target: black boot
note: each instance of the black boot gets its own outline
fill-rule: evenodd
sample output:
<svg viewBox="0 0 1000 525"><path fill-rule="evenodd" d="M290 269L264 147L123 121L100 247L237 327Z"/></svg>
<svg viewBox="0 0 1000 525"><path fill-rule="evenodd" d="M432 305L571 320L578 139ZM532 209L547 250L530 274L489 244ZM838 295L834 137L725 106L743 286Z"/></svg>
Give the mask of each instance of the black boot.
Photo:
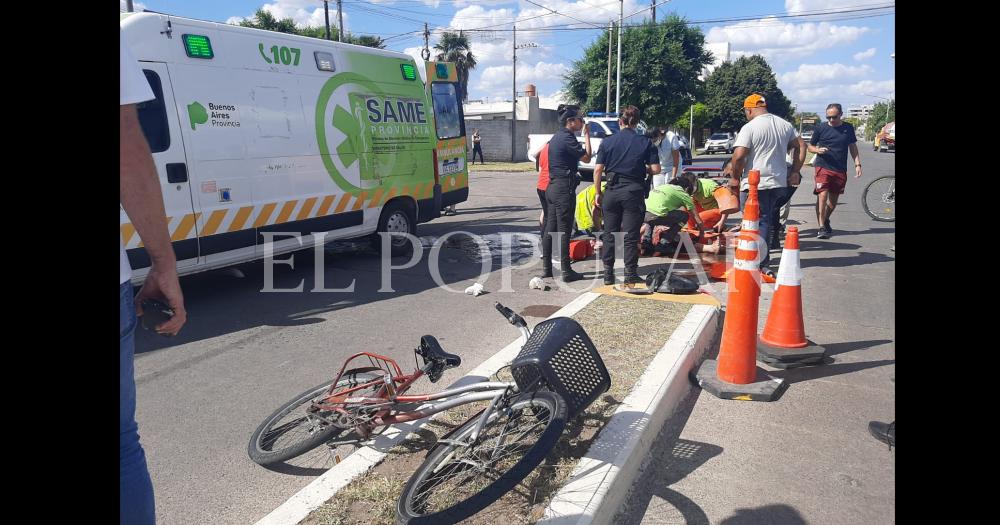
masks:
<svg viewBox="0 0 1000 525"><path fill-rule="evenodd" d="M564 282L572 282L584 279L585 277L571 268L564 268L561 272L561 280Z"/></svg>
<svg viewBox="0 0 1000 525"><path fill-rule="evenodd" d="M605 285L615 285L615 276L613 270L606 270L604 274L604 281L603 281Z"/></svg>

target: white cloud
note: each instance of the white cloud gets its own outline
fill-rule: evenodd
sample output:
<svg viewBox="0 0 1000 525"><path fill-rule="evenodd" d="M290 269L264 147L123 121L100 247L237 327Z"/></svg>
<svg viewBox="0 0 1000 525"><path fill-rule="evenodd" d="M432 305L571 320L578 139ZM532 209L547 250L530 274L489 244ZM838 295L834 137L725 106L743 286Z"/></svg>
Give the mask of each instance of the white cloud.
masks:
<svg viewBox="0 0 1000 525"><path fill-rule="evenodd" d="M291 18L297 27L311 26L316 27L325 27L325 12L321 1L311 0L278 0L272 3L264 4L260 7L269 12L277 19ZM329 12L331 28L336 27L338 18L335 2ZM238 23L245 19L252 18L252 14L243 17L235 16L228 18L226 23ZM344 12L344 20L345 30L348 30L348 13Z"/></svg>
<svg viewBox="0 0 1000 525"><path fill-rule="evenodd" d="M550 83L555 81L561 84L563 75L570 70L564 63L553 63L539 62L533 65L519 64L517 71L518 90L522 90L527 83ZM475 87L480 90L487 91L494 95L498 94L509 93L512 79L512 65L494 66L484 69Z"/></svg>
<svg viewBox="0 0 1000 525"><path fill-rule="evenodd" d="M835 102L842 104L845 108L865 104L870 104L882 101L868 95L888 98L889 93L895 93L895 79L891 80L863 80L853 83L842 83L791 89L784 92L800 110L821 112L827 104Z"/></svg>
<svg viewBox="0 0 1000 525"><path fill-rule="evenodd" d="M855 61L861 61L869 59L875 56L876 52L876 48L870 48L868 50L854 54L853 57Z"/></svg>
<svg viewBox="0 0 1000 525"><path fill-rule="evenodd" d="M771 17L755 21L711 28L706 37L706 42L730 42L733 58L753 54L761 54L770 61L781 63L811 55L818 51L852 43L871 30L867 27L847 26L839 26L827 22L795 24L782 22L778 19Z"/></svg>
<svg viewBox="0 0 1000 525"><path fill-rule="evenodd" d="M848 8L857 8L864 3L857 0L785 0L785 5L786 9L789 14L799 14L805 12L811 12L833 10L838 10ZM870 5L875 2L869 2Z"/></svg>
<svg viewBox="0 0 1000 525"><path fill-rule="evenodd" d="M578 27L606 26L611 19L617 19L618 9L618 2L614 0L581 0L577 1L555 0L546 0L543 4L552 10L568 15L572 18L558 14L553 14L550 10L534 6L519 9L516 14L518 29L536 29L549 27L570 25ZM514 8L484 9L481 2L474 5L469 2L470 5L456 12L449 27L464 29L502 24L510 24L514 19ZM633 12L648 8L648 4L635 0L624 0L624 10L627 15ZM629 19L629 23L637 23L651 15L646 11Z"/></svg>
<svg viewBox="0 0 1000 525"><path fill-rule="evenodd" d="M783 74L778 76L779 86L783 89L792 89L826 85L830 84L839 80L845 80L853 78L864 77L874 71L869 65L851 66L838 63L833 64L803 64L795 71Z"/></svg>

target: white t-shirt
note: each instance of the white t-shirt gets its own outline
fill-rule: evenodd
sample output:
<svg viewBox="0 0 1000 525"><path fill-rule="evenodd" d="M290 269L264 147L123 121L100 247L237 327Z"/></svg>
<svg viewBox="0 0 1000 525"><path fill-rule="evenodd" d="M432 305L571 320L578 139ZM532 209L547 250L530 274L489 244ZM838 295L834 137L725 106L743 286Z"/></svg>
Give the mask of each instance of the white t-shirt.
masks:
<svg viewBox="0 0 1000 525"><path fill-rule="evenodd" d="M787 186L788 169L785 161L789 142L795 137L796 131L790 123L772 114L768 113L754 118L741 128L735 143L735 147L744 147L749 149L745 168L741 181L741 191L749 190L748 174L750 170L757 170L761 173L758 189L763 190L783 187Z"/></svg>
<svg viewBox="0 0 1000 525"><path fill-rule="evenodd" d="M661 174L667 177L671 176L671 171L673 167L673 157L672 152L680 149L680 143L675 133L669 130L658 146L658 151L661 169Z"/></svg>
<svg viewBox="0 0 1000 525"><path fill-rule="evenodd" d="M120 105L134 104L156 98L137 61L126 46L124 31L120 29ZM120 233L120 285L131 278L131 268L126 255Z"/></svg>

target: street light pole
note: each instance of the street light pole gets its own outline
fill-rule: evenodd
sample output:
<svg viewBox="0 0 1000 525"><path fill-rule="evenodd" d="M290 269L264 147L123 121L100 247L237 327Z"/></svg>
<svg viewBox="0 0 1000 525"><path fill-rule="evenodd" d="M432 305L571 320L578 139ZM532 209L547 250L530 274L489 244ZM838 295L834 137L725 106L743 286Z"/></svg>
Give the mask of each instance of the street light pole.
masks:
<svg viewBox="0 0 1000 525"><path fill-rule="evenodd" d="M695 143L693 140L693 111L694 105L692 104L690 108L689 134L688 141L688 147L691 152L695 151Z"/></svg>
<svg viewBox="0 0 1000 525"><path fill-rule="evenodd" d="M132 0L126 0L126 8L127 12L134 12L134 9Z"/></svg>
<svg viewBox="0 0 1000 525"><path fill-rule="evenodd" d="M608 49L607 72L606 95L606 106L605 113L610 113L610 101L611 95L610 91L611 87L611 69L612 49L614 25L613 21L609 21L609 32L608 34L609 38Z"/></svg>
<svg viewBox="0 0 1000 525"><path fill-rule="evenodd" d="M621 115L620 111L621 87L621 69L623 22L623 0L620 0L620 12L618 32L617 52L616 91L616 114Z"/></svg>

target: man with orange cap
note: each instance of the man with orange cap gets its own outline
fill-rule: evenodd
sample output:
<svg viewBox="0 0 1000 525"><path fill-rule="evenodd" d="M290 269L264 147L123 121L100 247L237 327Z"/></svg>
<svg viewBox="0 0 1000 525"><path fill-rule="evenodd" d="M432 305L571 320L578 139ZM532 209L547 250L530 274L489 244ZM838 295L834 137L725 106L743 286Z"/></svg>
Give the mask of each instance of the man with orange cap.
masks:
<svg viewBox="0 0 1000 525"><path fill-rule="evenodd" d="M749 190L748 175L750 170L759 170L760 182L758 186L758 197L760 208L759 234L765 247L772 227L770 219L774 213L774 206L790 184L797 184L801 178L802 157L798 152L805 146L792 125L783 119L768 112L766 100L763 95L754 92L744 100L743 107L744 113L749 122L741 128L735 143L735 150L732 160L731 185L740 185L742 206L745 202ZM774 273L769 267L770 256L768 249L763 249L763 259L760 263L761 272L774 278ZM787 167L785 154L792 150L793 166Z"/></svg>

